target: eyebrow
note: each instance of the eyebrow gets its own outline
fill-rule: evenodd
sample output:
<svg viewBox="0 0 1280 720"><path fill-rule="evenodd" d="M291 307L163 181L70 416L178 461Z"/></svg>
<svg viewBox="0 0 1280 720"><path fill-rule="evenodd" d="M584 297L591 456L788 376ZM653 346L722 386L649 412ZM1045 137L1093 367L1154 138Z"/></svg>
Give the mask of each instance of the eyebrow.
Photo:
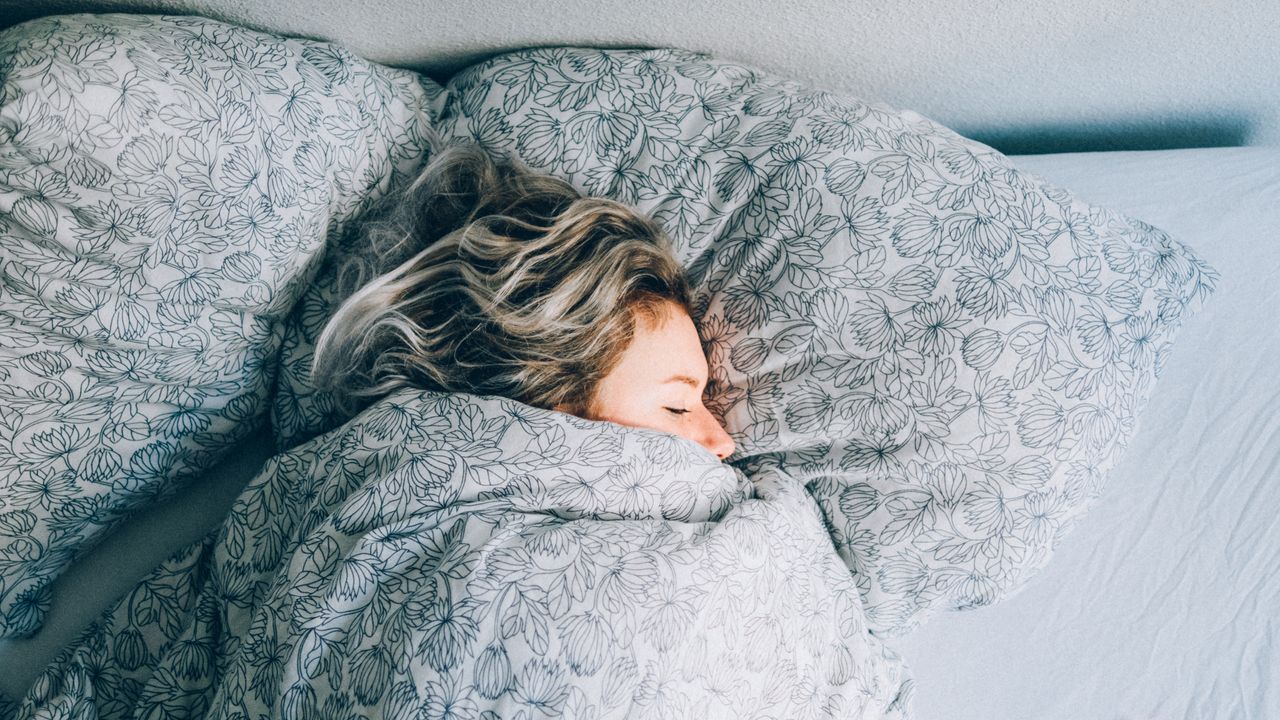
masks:
<svg viewBox="0 0 1280 720"><path fill-rule="evenodd" d="M696 389L700 386L699 381L692 377L685 375L681 375L677 374L677 375L672 376L663 381L663 384L675 382L680 382L688 385Z"/></svg>

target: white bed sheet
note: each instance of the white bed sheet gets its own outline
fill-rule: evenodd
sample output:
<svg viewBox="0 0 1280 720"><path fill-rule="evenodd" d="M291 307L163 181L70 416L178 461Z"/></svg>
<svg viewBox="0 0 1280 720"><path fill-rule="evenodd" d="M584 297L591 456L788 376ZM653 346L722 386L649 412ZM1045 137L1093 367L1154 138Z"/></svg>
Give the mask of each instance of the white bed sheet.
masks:
<svg viewBox="0 0 1280 720"><path fill-rule="evenodd" d="M1189 242L1223 275L1206 309L1185 323L1124 459L1112 473L1103 496L1066 537L1048 566L1019 594L991 608L937 616L898 644L915 675L917 720L1280 719L1280 389L1280 149L1232 148L1019 157L1015 162L1090 201L1125 211Z"/></svg>
<svg viewBox="0 0 1280 720"><path fill-rule="evenodd" d="M992 608L937 616L916 633L898 641L916 677L918 720L1085 720L1167 718L1280 718L1280 523L1280 383L1272 370L1280 354L1280 150L1262 147L1019 157L1017 163L1092 201L1128 212L1187 240L1222 273L1221 288L1204 311L1186 323L1125 458L1111 476L1107 492L1066 539L1047 568L1023 592ZM266 456L269 443L262 437L185 494L126 527L58 580L46 628L32 639L0 641L0 691L19 696L59 647L165 556L217 524L239 489Z"/></svg>

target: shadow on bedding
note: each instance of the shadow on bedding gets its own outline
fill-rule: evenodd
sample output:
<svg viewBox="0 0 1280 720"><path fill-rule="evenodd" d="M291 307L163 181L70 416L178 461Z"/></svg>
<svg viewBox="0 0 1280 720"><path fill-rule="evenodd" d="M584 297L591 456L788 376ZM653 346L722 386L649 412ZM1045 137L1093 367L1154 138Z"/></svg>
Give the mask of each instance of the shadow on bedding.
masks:
<svg viewBox="0 0 1280 720"><path fill-rule="evenodd" d="M1243 118L1220 119L1214 118L1153 119L1125 123L1047 124L1001 130L957 129L961 133L1009 155L1138 150L1166 150L1170 149L1243 146L1248 144L1251 130L1249 121Z"/></svg>

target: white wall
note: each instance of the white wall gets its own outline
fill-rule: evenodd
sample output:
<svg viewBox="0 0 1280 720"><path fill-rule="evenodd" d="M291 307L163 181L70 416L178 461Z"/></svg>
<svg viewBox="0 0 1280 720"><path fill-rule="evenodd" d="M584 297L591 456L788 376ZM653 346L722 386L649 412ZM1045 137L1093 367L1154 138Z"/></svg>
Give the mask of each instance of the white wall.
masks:
<svg viewBox="0 0 1280 720"><path fill-rule="evenodd" d="M438 79L495 52L531 45L681 46L745 62L819 85L908 107L1009 152L1280 143L1280 2L1261 0L1216 3L1211 0L977 0L973 1L725 0L714 2L683 0L566 0L547 2L389 0L365 2L346 0L0 0L0 26L52 12L116 9L202 14L271 31L337 40L376 62L420 68Z"/></svg>

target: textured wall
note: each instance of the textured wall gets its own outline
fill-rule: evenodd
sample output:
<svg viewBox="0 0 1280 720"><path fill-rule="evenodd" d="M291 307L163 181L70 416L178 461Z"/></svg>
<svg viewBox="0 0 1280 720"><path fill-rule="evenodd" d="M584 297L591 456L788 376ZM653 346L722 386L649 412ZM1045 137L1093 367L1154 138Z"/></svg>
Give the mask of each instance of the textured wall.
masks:
<svg viewBox="0 0 1280 720"><path fill-rule="evenodd" d="M361 2L341 0L0 0L0 26L40 15L85 10L163 11L205 15L277 32L337 40L374 61L418 68L441 80L460 67L499 51L534 45L673 46L701 50L793 76L826 88L883 100L918 111L1007 152L1023 152L1280 143L1280 4L1272 0L1175 0L973 1L727 0L700 3L683 0L564 0L553 2L389 0Z"/></svg>

